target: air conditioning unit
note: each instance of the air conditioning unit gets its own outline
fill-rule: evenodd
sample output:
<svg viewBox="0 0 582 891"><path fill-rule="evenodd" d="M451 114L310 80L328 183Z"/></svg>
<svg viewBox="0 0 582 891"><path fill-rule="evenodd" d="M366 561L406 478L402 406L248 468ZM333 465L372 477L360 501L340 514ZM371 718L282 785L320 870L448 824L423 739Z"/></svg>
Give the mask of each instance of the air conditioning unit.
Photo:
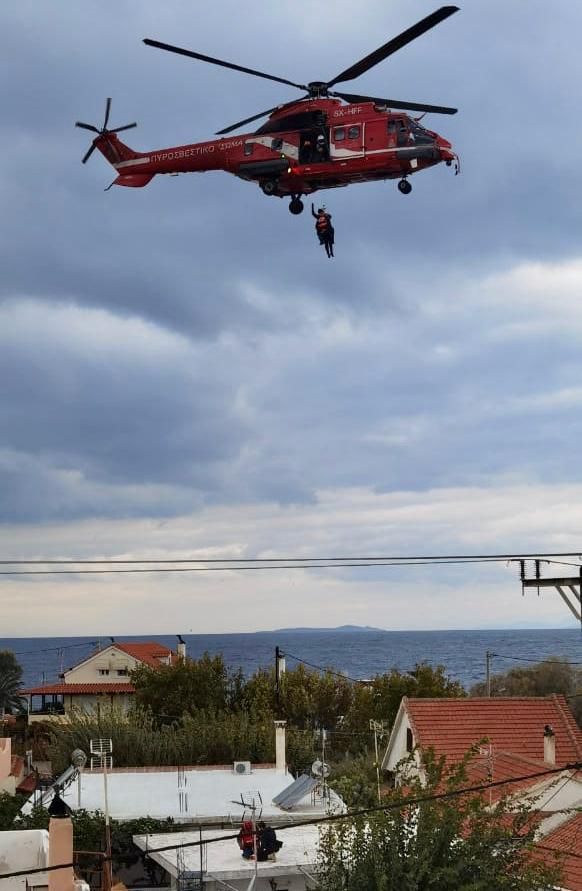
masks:
<svg viewBox="0 0 582 891"><path fill-rule="evenodd" d="M251 774L251 761L235 761L233 765L233 772L238 775L242 776L246 776Z"/></svg>

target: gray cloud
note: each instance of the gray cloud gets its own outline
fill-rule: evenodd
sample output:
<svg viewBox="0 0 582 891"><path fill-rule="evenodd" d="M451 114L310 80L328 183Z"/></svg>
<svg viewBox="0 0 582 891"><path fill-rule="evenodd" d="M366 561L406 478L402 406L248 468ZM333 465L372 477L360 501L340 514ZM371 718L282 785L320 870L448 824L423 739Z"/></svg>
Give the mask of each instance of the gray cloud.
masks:
<svg viewBox="0 0 582 891"><path fill-rule="evenodd" d="M549 333L553 285L545 279L546 311L534 309L525 298L512 309L512 281L492 281L526 260L565 261L579 254L580 192L576 150L581 126L571 115L571 84L579 81L581 63L572 37L582 25L582 11L570 1L558 3L549 20L545 2L530 0L527 13L496 0L486 5L467 0L461 13L358 82L358 89L460 105L458 117L431 121L461 152L464 170L459 178L440 168L415 177L411 198L400 197L392 183L354 187L325 194L337 225L338 257L328 264L315 243L310 217L291 218L283 201L267 200L257 188L222 174L154 180L146 189L101 191L113 174L99 155L80 165L88 140L71 126L76 119L100 122L105 96L112 94L114 122L140 121L127 139L140 148L204 139L223 124L288 97L277 86L146 49L140 42L145 35L179 43L294 78L328 76L430 10L434 4L385 6L370 1L356 21L347 1L332 5L272 7L253 1L236 27L224 28L236 8L226 0L206 9L202 20L186 2L152 9L127 0L112 13L97 2L61 5L44 18L32 1L1 10L4 32L10 35L0 66L4 85L0 185L5 213L0 223L1 376L2 514L4 521L94 516L169 516L213 504L314 504L321 487L368 486L380 491L422 490L443 485L495 484L500 478L578 480L578 413L553 395L576 387L581 373L577 328ZM508 330L530 320L533 312L542 327L536 331ZM488 303L480 288L498 296Z"/></svg>

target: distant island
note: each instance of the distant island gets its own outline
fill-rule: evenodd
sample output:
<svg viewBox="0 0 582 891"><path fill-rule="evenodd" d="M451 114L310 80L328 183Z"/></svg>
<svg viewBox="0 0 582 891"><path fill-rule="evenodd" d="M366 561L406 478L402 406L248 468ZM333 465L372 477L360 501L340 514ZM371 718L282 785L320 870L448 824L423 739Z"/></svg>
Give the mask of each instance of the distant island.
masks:
<svg viewBox="0 0 582 891"><path fill-rule="evenodd" d="M318 633L338 633L361 632L384 632L385 629L369 626L348 625L350 624L332 628L305 627L279 628L270 633L305 633L309 632Z"/></svg>

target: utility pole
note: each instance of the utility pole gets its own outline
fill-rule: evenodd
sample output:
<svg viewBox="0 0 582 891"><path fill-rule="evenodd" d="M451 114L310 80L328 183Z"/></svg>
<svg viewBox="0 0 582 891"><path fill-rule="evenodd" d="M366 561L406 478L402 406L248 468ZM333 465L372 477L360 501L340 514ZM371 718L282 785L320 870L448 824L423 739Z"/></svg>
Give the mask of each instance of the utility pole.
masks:
<svg viewBox="0 0 582 891"><path fill-rule="evenodd" d="M486 653L486 694L487 698L491 698L491 659L495 654L487 650Z"/></svg>
<svg viewBox="0 0 582 891"><path fill-rule="evenodd" d="M374 734L375 752L375 762L377 778L377 788L378 802L381 803L381 793L380 770L378 747L378 735L384 736L384 723L373 720L375 719L370 719L370 723L369 725Z"/></svg>
<svg viewBox="0 0 582 891"><path fill-rule="evenodd" d="M286 669L285 656L278 645L275 647L275 678L276 700L277 716L280 717L281 695L281 678Z"/></svg>

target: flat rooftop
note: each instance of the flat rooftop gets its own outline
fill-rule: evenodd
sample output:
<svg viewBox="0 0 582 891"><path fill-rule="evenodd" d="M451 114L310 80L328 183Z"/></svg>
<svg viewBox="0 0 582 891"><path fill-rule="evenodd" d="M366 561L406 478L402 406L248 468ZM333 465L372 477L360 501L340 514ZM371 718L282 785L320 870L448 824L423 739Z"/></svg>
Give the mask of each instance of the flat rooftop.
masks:
<svg viewBox="0 0 582 891"><path fill-rule="evenodd" d="M310 873L316 868L320 831L317 826L277 829L277 838L284 843L274 861L258 862L257 867L260 876L270 878L299 874L304 870ZM242 858L235 838L204 845L205 874L208 881L215 877L223 881L246 878L251 879L255 869L255 861L249 861ZM171 875L176 877L178 850L153 853L154 849L172 845L184 845L200 842L200 834L196 832L170 833L134 836L133 840L140 849L145 851ZM182 847L184 869L200 871L200 846ZM228 834L228 830L204 830L201 837L204 843Z"/></svg>
<svg viewBox="0 0 582 891"><path fill-rule="evenodd" d="M10 873L30 869L45 868L48 864L48 830L7 830L0 832L0 880L3 873ZM6 891L11 891L48 885L48 873L39 873L27 877L21 876L0 882L0 888Z"/></svg>
<svg viewBox="0 0 582 891"><path fill-rule="evenodd" d="M178 822L219 822L240 825L244 808L236 802L255 800L262 809L262 819L275 822L321 815L330 812L342 812L346 808L341 799L331 791L329 800L308 794L288 810L273 804L273 798L295 781L290 773L278 773L273 766L253 766L250 775L235 774L231 766L204 767L192 766L183 768L183 782L179 790L179 767L165 767L114 769L108 773L108 799L110 816L118 820L128 820L147 816L158 819L172 818ZM102 771L84 771L81 775L80 807L87 810L104 810L104 783ZM73 811L79 808L78 783L75 779L60 795ZM21 810L25 813L30 812L33 802L31 798ZM50 793L43 802L46 807L52 798Z"/></svg>

